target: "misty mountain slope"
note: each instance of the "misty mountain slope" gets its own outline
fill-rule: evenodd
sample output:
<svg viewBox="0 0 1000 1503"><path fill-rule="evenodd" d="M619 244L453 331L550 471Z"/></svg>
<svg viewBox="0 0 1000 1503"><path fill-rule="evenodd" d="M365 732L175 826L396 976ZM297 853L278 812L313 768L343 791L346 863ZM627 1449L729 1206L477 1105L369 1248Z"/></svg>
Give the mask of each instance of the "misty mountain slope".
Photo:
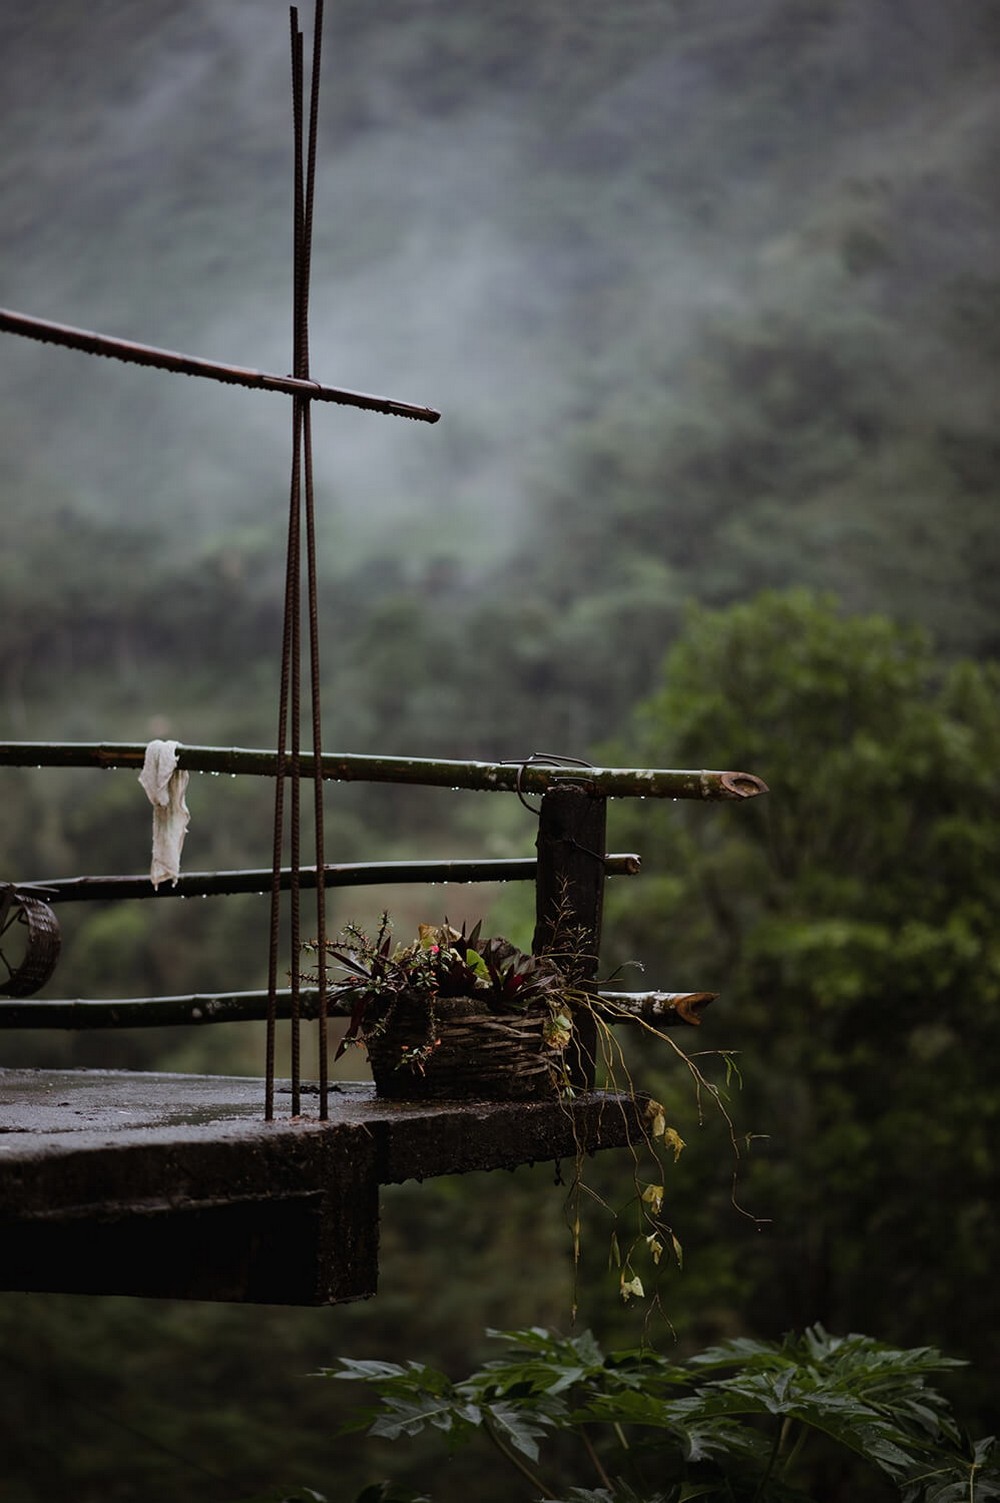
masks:
<svg viewBox="0 0 1000 1503"><path fill-rule="evenodd" d="M691 318L708 280L697 276L695 254L668 268L647 328L632 324L636 365L655 372L645 387L602 385L570 452L566 474L547 489L542 535L517 564L536 590L550 589L567 610L580 598L559 564L545 572L561 538L577 536L588 612L602 593L611 607L627 573L661 564L661 600L693 593L719 601L791 579L835 589L851 609L891 609L929 625L948 648L995 650L998 640L994 582L1000 557L995 426L997 392L997 286L989 253L999 229L994 192L998 113L991 75L978 70L896 115L875 116L849 138L816 142L800 191L776 202L782 214L760 221L748 246L748 211L735 190L714 204L714 217L728 226L720 238L743 252L728 256L729 286ZM670 282L689 323L686 342L664 339Z"/></svg>
<svg viewBox="0 0 1000 1503"><path fill-rule="evenodd" d="M927 622L956 650L989 650L997 641L989 588L997 547L994 419L1000 346L996 268L999 8L992 0L951 7L934 0L773 0L761 6L632 0L619 6L351 4L329 6L314 263L313 368L321 378L440 405L445 417L435 430L344 411L319 413L317 451L324 573L339 595L331 635L365 735L380 733L357 654L390 639L399 610L420 621L404 663L380 647L382 675L417 672L475 640L479 661L457 657L457 682L489 669L560 703L553 725L590 735L598 687L627 644L630 667L615 677L617 705L642 690L690 594L717 601L790 580L834 587L853 608L881 607ZM0 301L27 311L257 366L285 370L289 359L287 8L276 0L62 4L0 15ZM279 591L288 446L287 403L4 339L0 345L0 485L11 528L4 605L31 660L120 662L196 662L208 630L222 661L268 653ZM97 578L101 609L86 627Z"/></svg>

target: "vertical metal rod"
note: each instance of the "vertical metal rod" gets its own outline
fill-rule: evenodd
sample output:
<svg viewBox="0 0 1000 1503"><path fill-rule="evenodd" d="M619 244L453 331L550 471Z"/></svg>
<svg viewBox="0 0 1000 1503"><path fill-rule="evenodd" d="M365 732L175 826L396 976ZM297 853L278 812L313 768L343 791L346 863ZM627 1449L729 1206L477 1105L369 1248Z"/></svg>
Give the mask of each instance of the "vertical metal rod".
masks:
<svg viewBox="0 0 1000 1503"><path fill-rule="evenodd" d="M304 264L303 228L304 224L304 191L303 172L304 150L303 122L303 36L298 24L298 9L293 6L290 11L291 42L293 140L294 159L293 172L293 374L297 375L301 362L304 296L303 282Z"/></svg>
<svg viewBox="0 0 1000 1503"><path fill-rule="evenodd" d="M308 378L310 361L308 320L311 277L311 260L317 144L319 93L322 44L323 0L315 1L311 73L310 102L302 226L301 298L299 319L300 335L300 352L303 365L303 380Z"/></svg>
<svg viewBox="0 0 1000 1503"><path fill-rule="evenodd" d="M316 856L316 923L318 1006L317 1034L320 1120L328 1120L328 1060L326 960L324 785L322 776L313 779ZM320 691L320 671L314 494L313 481L311 413L309 403L303 403L303 432L305 468L308 599L313 751L318 759L322 754L322 737Z"/></svg>
<svg viewBox="0 0 1000 1503"><path fill-rule="evenodd" d="M290 977L291 999L290 1036L291 1114L298 1117L301 1110L301 1004L300 999L301 893L301 450L302 405L297 397L293 402L293 448L291 516L294 530L294 562L291 599L289 605L291 625L290 815Z"/></svg>
<svg viewBox="0 0 1000 1503"><path fill-rule="evenodd" d="M285 583L273 843L265 1098L265 1118L274 1119L275 1030L277 975L280 938L280 872L284 835L284 784L287 773L291 773L291 836L290 875L292 920L291 1035L292 1115L300 1111L300 1083L297 1029L300 1004L298 949L298 915L300 856L298 836L300 792L299 700L300 692L300 511L301 403L293 397L292 452ZM302 257L302 48L296 7L290 8L290 32L294 158L293 245L293 371L299 366ZM291 745L290 767L285 754L290 731Z"/></svg>
<svg viewBox="0 0 1000 1503"><path fill-rule="evenodd" d="M266 1062L265 1119L273 1120L274 1105L277 969L280 940L281 875L284 835L284 801L287 761L286 757L292 627L289 603L293 590L293 580L298 568L296 541L297 511L295 500L297 493L297 446L293 446L293 465L286 554L286 570L278 719L272 861Z"/></svg>
<svg viewBox="0 0 1000 1503"><path fill-rule="evenodd" d="M305 506L307 586L313 753L318 758L322 751L317 571L311 409L308 398L293 397L292 454L282 658L272 880L271 937L268 990L267 1068L265 1116L273 1119L277 959L280 936L280 863L284 840L284 779L290 780L290 922L291 968L290 1028L291 1114L301 1114L301 853L302 607L301 522ZM308 141L305 137L303 117L304 81L303 37L296 7L290 8L290 30L294 164L293 225L293 369L296 379L309 379L308 307L323 9L322 0L317 0L314 16ZM325 909L323 779L313 779L317 882L317 942L319 949L319 1060L321 1120L328 1116L327 994L324 964L326 936Z"/></svg>
<svg viewBox="0 0 1000 1503"><path fill-rule="evenodd" d="M309 377L310 363L308 315L311 274L311 259L324 9L323 0L315 0L303 232L301 348L304 376ZM322 753L322 731L316 540L311 415L311 405L304 401L303 408L308 595L313 752L318 760ZM318 1038L319 1120L328 1119L328 1068L326 946L325 851L324 789L322 778L313 779L317 882L316 898L318 973Z"/></svg>
<svg viewBox="0 0 1000 1503"><path fill-rule="evenodd" d="M291 1115L298 1116L301 1111L300 895L301 847L301 501L302 405L298 398L293 399L292 483L289 515L294 518L294 565L291 594L287 607L291 622L291 680L290 729L291 746L290 909L291 983L290 1037ZM294 149L292 358L295 375L302 369L302 311L304 303L304 257L303 246L304 196L303 173L304 151L303 128L303 36L298 24L297 8L290 10L291 42L293 140Z"/></svg>

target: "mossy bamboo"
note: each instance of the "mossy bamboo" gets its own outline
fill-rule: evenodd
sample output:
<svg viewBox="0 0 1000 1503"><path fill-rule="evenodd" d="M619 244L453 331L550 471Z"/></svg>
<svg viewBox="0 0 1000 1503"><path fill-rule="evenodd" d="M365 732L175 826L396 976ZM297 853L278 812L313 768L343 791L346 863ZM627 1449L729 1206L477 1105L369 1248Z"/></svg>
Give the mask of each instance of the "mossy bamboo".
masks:
<svg viewBox="0 0 1000 1503"><path fill-rule="evenodd" d="M154 889L148 876L85 876L15 884L17 890L52 903L222 895L241 893L262 894L270 891L272 876L271 868L182 874L175 883ZM531 857L519 858L326 864L324 868L325 887L349 887L404 884L479 883L534 880L538 862ZM638 854L612 854L605 857L604 875L636 875L642 867ZM302 867L298 883L303 890L316 887L316 867ZM286 890L291 886L291 870L286 868L281 871L281 887Z"/></svg>
<svg viewBox="0 0 1000 1503"><path fill-rule="evenodd" d="M97 1028L178 1026L228 1022L260 1021L266 1018L268 994L265 990L149 998L105 999L0 1000L0 1028L92 1029ZM697 1021L696 1013L717 995L710 993L629 993L599 992L600 1000L614 1004L605 1015L608 1022L628 1022L630 1018L654 1019L658 1027L680 1026ZM303 988L300 995L302 1017L315 1017L318 993L315 988ZM287 990L277 992L278 1017L290 1017L291 993ZM328 1004L329 1016L346 1016L350 1008L330 992Z"/></svg>
<svg viewBox="0 0 1000 1503"><path fill-rule="evenodd" d="M550 765L540 761L487 762L324 753L321 758L322 778L334 781L354 781L540 794L558 783L571 782L605 796L711 800L745 799L767 792L767 784L751 773L728 771L609 768ZM146 754L142 743L0 742L0 766L141 768ZM205 747L180 744L177 764L189 772L269 776L276 776L278 761L276 752L254 749ZM305 753L301 758L301 776L314 776L314 757Z"/></svg>

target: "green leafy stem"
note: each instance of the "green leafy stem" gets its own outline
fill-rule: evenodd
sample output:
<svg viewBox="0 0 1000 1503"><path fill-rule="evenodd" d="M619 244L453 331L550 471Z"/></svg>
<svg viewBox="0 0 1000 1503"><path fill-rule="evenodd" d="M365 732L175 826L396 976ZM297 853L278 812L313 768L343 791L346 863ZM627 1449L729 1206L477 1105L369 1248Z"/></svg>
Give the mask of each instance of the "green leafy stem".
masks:
<svg viewBox="0 0 1000 1503"><path fill-rule="evenodd" d="M927 1380L962 1365L931 1348L897 1349L863 1335L833 1336L817 1325L777 1343L743 1338L724 1342L684 1361L673 1361L645 1348L606 1354L590 1333L564 1338L538 1328L488 1333L506 1343L505 1353L457 1383L431 1366L346 1359L320 1375L364 1383L375 1392L377 1403L360 1407L346 1427L393 1441L436 1430L450 1452L481 1434L529 1484L534 1496L555 1503L684 1503L696 1499L732 1503L793 1503L815 1497L810 1442L821 1458L838 1449L857 1470L872 1469L893 1485L903 1503L989 1503L1000 1498L1000 1457L992 1437L974 1442L958 1425L944 1396ZM578 1441L579 1475L566 1475L566 1462L552 1459L552 1476L543 1473L543 1445L567 1431ZM579 1485L590 1471L598 1486ZM657 1479L651 1488L644 1467Z"/></svg>

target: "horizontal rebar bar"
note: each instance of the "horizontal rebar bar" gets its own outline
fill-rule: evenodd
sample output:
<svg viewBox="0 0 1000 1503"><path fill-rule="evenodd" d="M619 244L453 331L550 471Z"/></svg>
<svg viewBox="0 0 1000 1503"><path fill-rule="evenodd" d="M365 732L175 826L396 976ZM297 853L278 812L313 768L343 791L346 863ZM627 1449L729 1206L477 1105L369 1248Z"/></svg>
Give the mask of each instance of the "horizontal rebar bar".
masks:
<svg viewBox="0 0 1000 1503"><path fill-rule="evenodd" d="M600 768L553 765L530 761L497 763L326 753L321 756L322 778L334 781L362 781L486 791L508 791L539 795L557 783L572 783L604 796L716 800L746 799L769 791L763 780L750 773L729 771ZM58 766L142 768L146 747L137 743L81 743L17 742L0 744L0 766L40 767ZM276 776L277 753L265 750L178 745L178 767L192 772ZM305 753L301 759L301 776L314 776L314 757Z"/></svg>
<svg viewBox="0 0 1000 1503"><path fill-rule="evenodd" d="M100 1000L0 1000L0 1028L44 1028L62 1030L125 1027L195 1026L210 1023L261 1021L267 1017L268 992L264 990L229 993ZM602 1001L615 1004L604 1013L607 1023L628 1022L630 1017L669 1027L697 1022L697 1012L718 996L713 993L630 993L608 992L598 994ZM301 1017L315 1017L318 992L310 987L301 989ZM331 1016L348 1016L351 1007L330 991L328 1009ZM283 1018L291 1015L291 993L285 990L277 992L277 1015Z"/></svg>
<svg viewBox="0 0 1000 1503"><path fill-rule="evenodd" d="M126 363L141 365L261 390L268 390L430 423L438 422L441 413L431 408L282 375L269 374L255 369L220 363L73 327L0 308L0 331L14 334L94 355L117 359Z"/></svg>
<svg viewBox="0 0 1000 1503"><path fill-rule="evenodd" d="M194 872L181 875L174 886L153 887L148 876L85 876L14 884L17 891L52 904L80 901L96 901L262 893L270 892L273 871L269 868L218 872ZM325 864L325 887L352 887L401 884L482 883L534 880L538 863L534 857L524 858L439 860ZM641 869L640 856L632 853L605 856L605 875L636 875ZM316 867L312 866L300 869L299 882L302 890L316 887ZM292 877L289 867L281 870L281 889L290 889Z"/></svg>

